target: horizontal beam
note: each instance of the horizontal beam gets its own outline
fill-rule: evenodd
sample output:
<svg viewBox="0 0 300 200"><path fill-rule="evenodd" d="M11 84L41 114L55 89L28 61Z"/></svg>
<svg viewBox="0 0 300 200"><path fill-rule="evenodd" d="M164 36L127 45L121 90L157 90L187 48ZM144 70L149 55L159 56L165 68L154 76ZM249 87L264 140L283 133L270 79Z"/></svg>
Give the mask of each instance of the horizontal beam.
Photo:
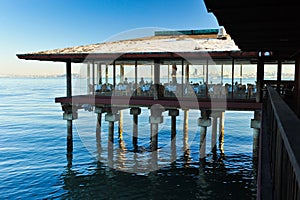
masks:
<svg viewBox="0 0 300 200"><path fill-rule="evenodd" d="M155 100L151 97L138 97L106 96L99 96L82 95L78 96L74 96L71 98L64 97L56 98L55 101L57 103L71 103L74 105L80 105L85 104L96 105L100 107L119 107L123 108L136 107L146 107L150 108L153 104L159 104L167 108L178 108L199 109L203 108L207 109L224 110L224 109L231 110L256 110L261 109L262 105L261 103L256 103L255 100L245 100L231 99L224 103L224 99L214 99L213 102L209 99L202 99L198 98L198 103L195 103L195 98L162 98Z"/></svg>
<svg viewBox="0 0 300 200"><path fill-rule="evenodd" d="M103 62L107 62L110 63L116 60L126 60L130 59L133 60L162 59L193 59L197 60L197 59L220 58L228 59L235 58L257 58L258 54L257 52L252 52L230 51L225 51L221 52L151 52L129 53L120 54L122 53L95 53L87 54L89 53L67 54L19 54L16 56L20 59L30 60L51 61L55 61L66 62L70 60L73 62L77 62L79 63L90 60L95 60Z"/></svg>

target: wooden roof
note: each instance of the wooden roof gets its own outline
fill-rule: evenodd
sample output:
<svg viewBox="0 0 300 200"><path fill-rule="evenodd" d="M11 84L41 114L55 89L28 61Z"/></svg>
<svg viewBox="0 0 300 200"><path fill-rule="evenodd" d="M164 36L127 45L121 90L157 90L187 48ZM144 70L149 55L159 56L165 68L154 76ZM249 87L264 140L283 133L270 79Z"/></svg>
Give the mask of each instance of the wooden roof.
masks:
<svg viewBox="0 0 300 200"><path fill-rule="evenodd" d="M145 59L192 59L215 58L229 59L234 58L256 58L258 54L255 52L241 52L229 35L226 35L218 40L218 36L215 32L214 34L206 34L184 35L180 34L176 35L157 35L149 37L118 41L71 47L23 54L17 54L18 58L29 60L54 61L68 61L80 63L89 60L93 60L102 62L118 60L132 60L136 59L140 60Z"/></svg>
<svg viewBox="0 0 300 200"><path fill-rule="evenodd" d="M228 32L242 51L252 51L273 52L273 55L291 58L292 57L300 54L300 34L299 11L300 9L299 2L295 0L253 0L249 1L233 0L219 1L221 0L204 0L207 8L209 12L213 12L217 19L220 25L225 27L227 32Z"/></svg>

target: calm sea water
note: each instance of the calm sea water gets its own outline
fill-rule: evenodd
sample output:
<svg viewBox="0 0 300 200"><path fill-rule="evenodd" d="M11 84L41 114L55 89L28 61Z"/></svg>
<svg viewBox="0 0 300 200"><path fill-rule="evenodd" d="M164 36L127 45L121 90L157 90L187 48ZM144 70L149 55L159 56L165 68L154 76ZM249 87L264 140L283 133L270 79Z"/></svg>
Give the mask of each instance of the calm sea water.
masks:
<svg viewBox="0 0 300 200"><path fill-rule="evenodd" d="M256 199L256 180L254 166L252 160L252 131L250 127L250 120L253 116L253 112L225 112L225 132L224 157L218 152L217 159L213 160L210 151L210 128L207 137L207 151L208 155L206 164L201 165L198 158L199 144L199 128L196 123L200 113L196 111L189 111L189 152L187 156L182 149L182 122L178 122L176 162L169 162L169 152L164 150L169 149L168 143L170 135L169 117L164 115L165 122L160 127L159 137L161 150L157 163L161 167L157 170L143 173L129 173L125 171L133 167L137 160L141 163L148 163L149 153L135 154L129 150L132 148L131 139L132 121L128 111L124 111L124 144L125 148L121 149L115 133L114 162L113 167L108 167L106 146L107 132L107 123L103 121L102 132L102 145L100 153L97 149L95 134L95 114L81 111L74 128L74 145L73 160L67 159L66 152L66 123L62 118L62 113L60 105L54 103L54 97L65 95L65 78L50 79L14 78L0 78L0 199L51 199L55 198L64 199ZM139 118L141 129L146 131L140 131L139 144L143 146L149 145L148 110L143 110ZM100 163L95 157L101 156Z"/></svg>

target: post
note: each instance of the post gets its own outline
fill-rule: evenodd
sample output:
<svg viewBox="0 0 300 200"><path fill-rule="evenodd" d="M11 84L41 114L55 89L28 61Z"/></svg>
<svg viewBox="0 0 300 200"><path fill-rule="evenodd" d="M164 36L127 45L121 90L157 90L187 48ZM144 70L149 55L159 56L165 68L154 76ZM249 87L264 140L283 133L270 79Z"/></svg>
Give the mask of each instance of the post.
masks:
<svg viewBox="0 0 300 200"><path fill-rule="evenodd" d="M254 112L254 119L251 119L251 128L253 128L253 157L255 160L258 156L259 146L259 139L261 124L261 111L259 110L255 111Z"/></svg>
<svg viewBox="0 0 300 200"><path fill-rule="evenodd" d="M138 64L136 59L135 62L135 89L139 88L138 87L138 83L137 74L137 70Z"/></svg>
<svg viewBox="0 0 300 200"><path fill-rule="evenodd" d="M73 143L72 126L72 118L67 120L67 151L68 153L72 153L73 149ZM67 97L70 98L72 97L72 83L71 66L71 61L68 61L66 64L67 84L66 82L67 88ZM72 114L72 104L71 106L71 116Z"/></svg>
<svg viewBox="0 0 300 200"><path fill-rule="evenodd" d="M182 65L181 70L182 70L181 77L181 97L185 96L184 95L184 83L183 85L184 79L184 61L182 58L182 62L181 67Z"/></svg>
<svg viewBox="0 0 300 200"><path fill-rule="evenodd" d="M155 86L154 93L154 100L157 100L158 99L160 94L159 93L160 76L160 65L159 60L155 60L154 63L154 88Z"/></svg>
<svg viewBox="0 0 300 200"><path fill-rule="evenodd" d="M116 83L116 65L114 60L113 65L113 86L115 89Z"/></svg>
<svg viewBox="0 0 300 200"><path fill-rule="evenodd" d="M213 113L212 118L212 130L211 145L211 151L214 153L216 153L217 149L216 143L217 137L217 123L218 113Z"/></svg>
<svg viewBox="0 0 300 200"><path fill-rule="evenodd" d="M108 112L105 116L105 122L106 120L109 124L108 125L108 143L111 144L109 143L113 144L114 140L114 122L119 121L119 115L117 114L115 114L111 112L109 114Z"/></svg>
<svg viewBox="0 0 300 200"><path fill-rule="evenodd" d="M264 62L262 58L260 58L258 59L257 68L257 84L256 89L257 87L256 91L257 89L256 96L256 102L262 102L263 92L262 90L264 85L263 81L264 77Z"/></svg>
<svg viewBox="0 0 300 200"><path fill-rule="evenodd" d="M155 104L150 108L151 114L151 115L149 118L150 125L151 137L151 142L150 148L151 146L151 151L156 151L158 147L158 124L162 123L163 121L163 116L161 116L161 115L164 110L164 109L161 105Z"/></svg>
<svg viewBox="0 0 300 200"><path fill-rule="evenodd" d="M98 63L98 84L102 84L102 68L101 63Z"/></svg>
<svg viewBox="0 0 300 200"><path fill-rule="evenodd" d="M296 106L295 105L296 112L299 118L300 116L300 57L299 55L296 59L295 66L295 90L294 103Z"/></svg>
<svg viewBox="0 0 300 200"><path fill-rule="evenodd" d="M201 110L201 118L198 119L198 126L200 126L200 160L205 159L206 155L206 142L207 126L208 128L211 124L211 120L207 111L205 110Z"/></svg>
<svg viewBox="0 0 300 200"><path fill-rule="evenodd" d="M224 73L224 67L222 63L221 68L221 85L223 85Z"/></svg>
<svg viewBox="0 0 300 200"><path fill-rule="evenodd" d="M240 84L242 84L242 63L240 66Z"/></svg>
<svg viewBox="0 0 300 200"><path fill-rule="evenodd" d="M133 115L133 135L132 140L135 153L138 149L138 115L142 114L141 113L141 108L131 108L130 110L130 114Z"/></svg>
<svg viewBox="0 0 300 200"><path fill-rule="evenodd" d="M234 70L235 66L234 68L235 62L234 58L232 58L232 85L231 89L232 87L231 99L233 99L234 95Z"/></svg>
<svg viewBox="0 0 300 200"><path fill-rule="evenodd" d="M122 63L120 66L120 82L123 83L124 83L124 66Z"/></svg>
<svg viewBox="0 0 300 200"><path fill-rule="evenodd" d="M176 64L172 64L172 74L171 72L172 80L172 84L177 84L177 80L176 76L177 70Z"/></svg>
<svg viewBox="0 0 300 200"><path fill-rule="evenodd" d="M208 98L208 88L209 90L208 85L209 85L208 80L208 68L209 62L210 61L206 60L206 98Z"/></svg>
<svg viewBox="0 0 300 200"><path fill-rule="evenodd" d="M95 107L94 113L95 112L97 114L97 118L96 131L96 140L97 144L101 142L101 132L102 116L102 110L104 110L100 107Z"/></svg>
<svg viewBox="0 0 300 200"><path fill-rule="evenodd" d="M280 95L281 90L280 92L281 88L280 90L280 85L282 78L282 60L279 59L278 61L277 76L277 91Z"/></svg>
<svg viewBox="0 0 300 200"><path fill-rule="evenodd" d="M90 94L91 90L90 92L90 64L88 61L87 66L87 90L88 92L86 93Z"/></svg>
<svg viewBox="0 0 300 200"><path fill-rule="evenodd" d="M220 114L219 121L219 148L222 154L224 153L224 126L225 116L225 112L221 112Z"/></svg>
<svg viewBox="0 0 300 200"><path fill-rule="evenodd" d="M188 84L189 84L189 64L186 64L185 75L185 83Z"/></svg>
<svg viewBox="0 0 300 200"><path fill-rule="evenodd" d="M118 135L119 133L118 137L120 141L121 140L123 139L123 134L122 136L123 132L123 112L121 109L119 112L119 119L118 123L119 121L118 130Z"/></svg>
<svg viewBox="0 0 300 200"><path fill-rule="evenodd" d="M96 94L94 93L95 91L94 85L95 83L95 64L93 60L92 65L92 88L91 86L92 91L92 95Z"/></svg>
<svg viewBox="0 0 300 200"><path fill-rule="evenodd" d="M188 109L183 109L184 113L183 128L183 143L184 149L188 149L189 148L188 145Z"/></svg>
<svg viewBox="0 0 300 200"><path fill-rule="evenodd" d="M106 63L105 72L105 83L108 84L108 65Z"/></svg>
<svg viewBox="0 0 300 200"><path fill-rule="evenodd" d="M177 109L170 109L169 112L169 116L171 116L171 160L174 161L176 160L176 116L180 115L179 114L179 110Z"/></svg>

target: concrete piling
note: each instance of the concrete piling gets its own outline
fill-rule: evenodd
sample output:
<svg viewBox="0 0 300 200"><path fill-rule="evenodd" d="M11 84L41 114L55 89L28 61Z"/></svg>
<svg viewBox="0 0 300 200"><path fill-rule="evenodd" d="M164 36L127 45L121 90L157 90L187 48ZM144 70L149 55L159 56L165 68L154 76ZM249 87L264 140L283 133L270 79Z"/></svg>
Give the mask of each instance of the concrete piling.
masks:
<svg viewBox="0 0 300 200"><path fill-rule="evenodd" d="M200 159L204 159L206 156L206 141L207 127L211 126L211 120L208 116L207 111L203 110L201 110L201 118L198 119L198 126L200 126Z"/></svg>
<svg viewBox="0 0 300 200"><path fill-rule="evenodd" d="M133 134L132 139L134 150L135 151L137 151L138 147L138 115L142 114L141 113L141 108L131 108L130 110L130 114L133 115Z"/></svg>
<svg viewBox="0 0 300 200"><path fill-rule="evenodd" d="M156 151L158 147L158 124L162 123L163 121L163 116L161 115L164 110L164 108L160 105L156 104L152 106L150 110L151 111L151 115L149 118L150 126L151 136L150 147L151 151Z"/></svg>

